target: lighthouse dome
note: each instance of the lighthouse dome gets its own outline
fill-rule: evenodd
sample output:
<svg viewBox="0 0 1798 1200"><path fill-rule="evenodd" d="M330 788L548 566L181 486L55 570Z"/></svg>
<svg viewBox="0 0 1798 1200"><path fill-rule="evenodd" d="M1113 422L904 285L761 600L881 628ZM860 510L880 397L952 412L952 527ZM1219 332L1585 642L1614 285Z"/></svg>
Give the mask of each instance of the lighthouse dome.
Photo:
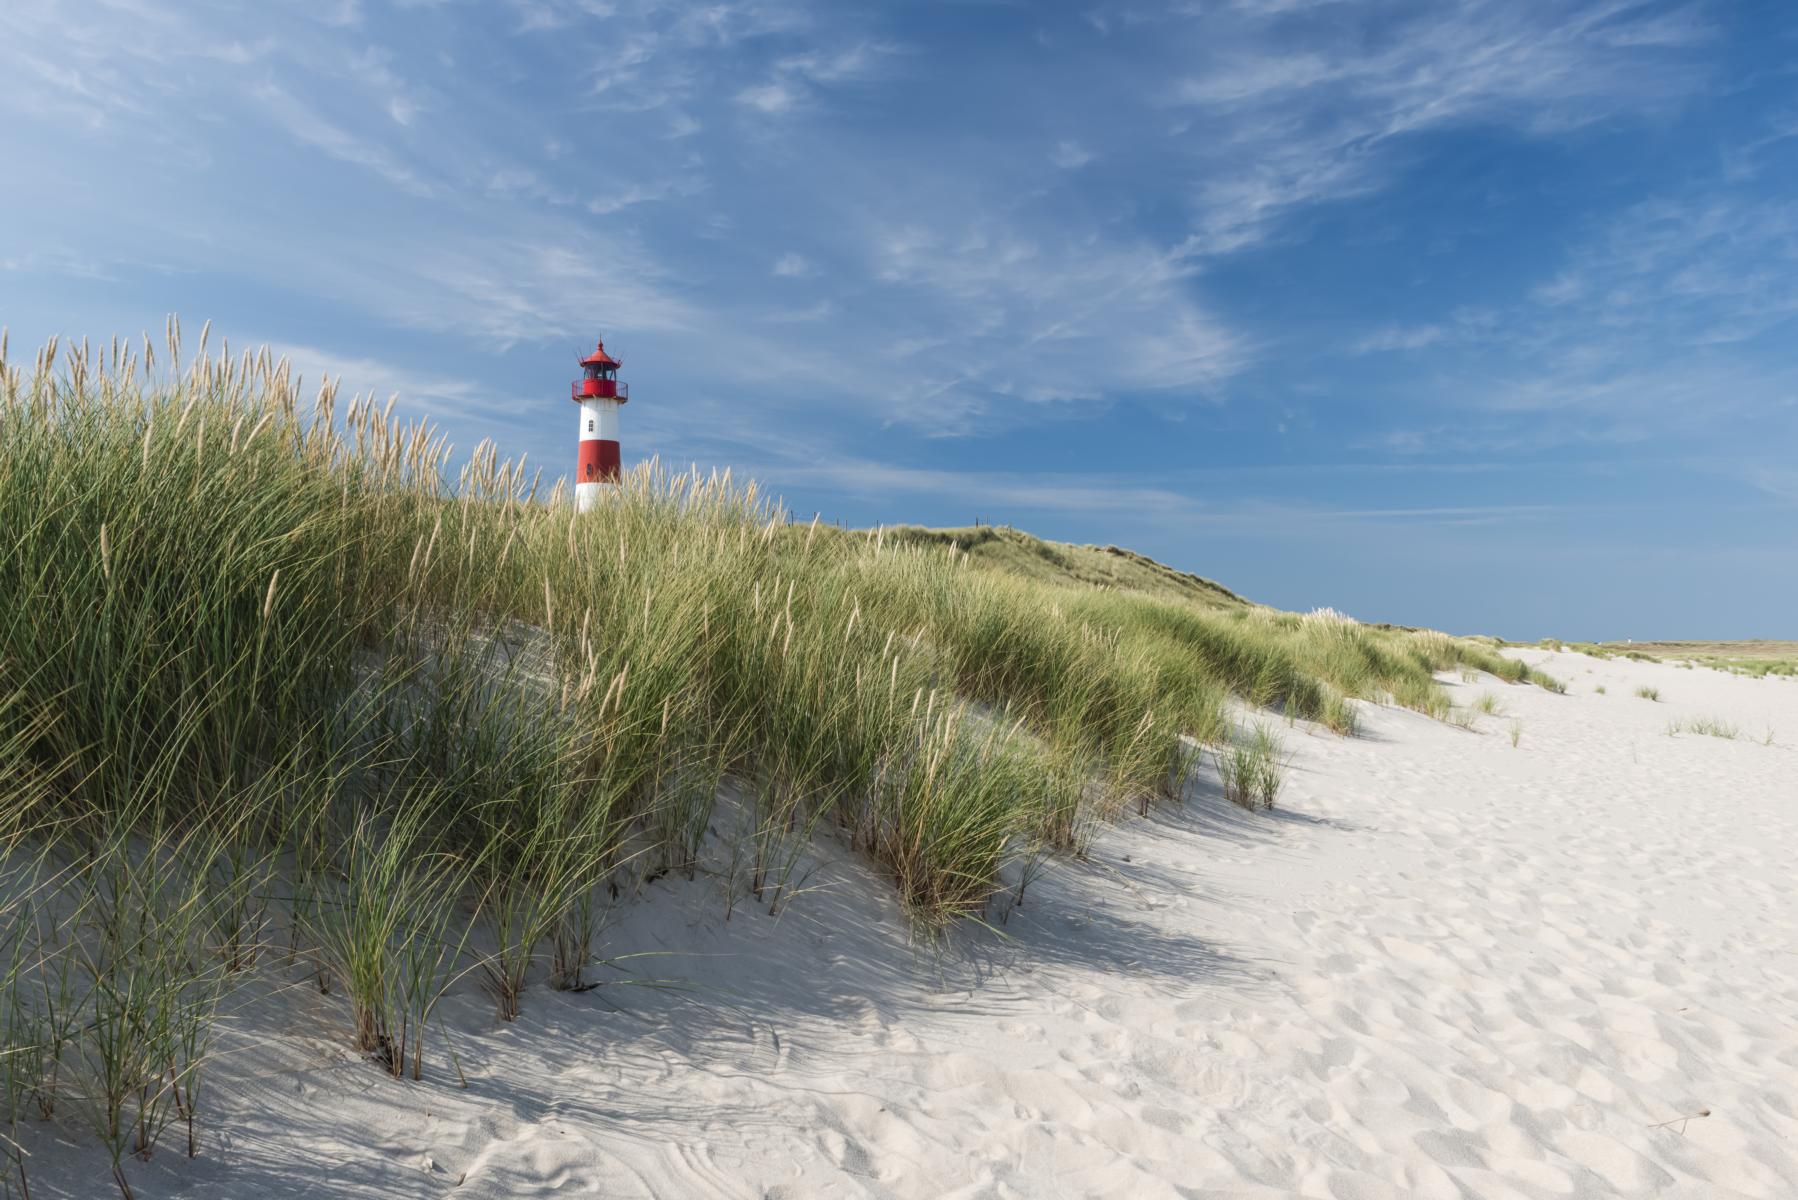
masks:
<svg viewBox="0 0 1798 1200"><path fill-rule="evenodd" d="M602 338L597 343L595 351L579 361L582 367L595 366L617 367L622 365L620 360L613 358L605 349Z"/></svg>

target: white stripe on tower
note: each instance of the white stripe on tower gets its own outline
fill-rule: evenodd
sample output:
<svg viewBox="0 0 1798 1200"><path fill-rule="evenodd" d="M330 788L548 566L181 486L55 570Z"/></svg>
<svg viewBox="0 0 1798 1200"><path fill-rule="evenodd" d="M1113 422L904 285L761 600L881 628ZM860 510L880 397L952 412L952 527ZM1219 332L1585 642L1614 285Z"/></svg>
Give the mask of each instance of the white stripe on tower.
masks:
<svg viewBox="0 0 1798 1200"><path fill-rule="evenodd" d="M602 487L617 480L620 468L618 403L615 399L588 397L580 401L580 442L575 493L577 511L587 511L595 503Z"/></svg>

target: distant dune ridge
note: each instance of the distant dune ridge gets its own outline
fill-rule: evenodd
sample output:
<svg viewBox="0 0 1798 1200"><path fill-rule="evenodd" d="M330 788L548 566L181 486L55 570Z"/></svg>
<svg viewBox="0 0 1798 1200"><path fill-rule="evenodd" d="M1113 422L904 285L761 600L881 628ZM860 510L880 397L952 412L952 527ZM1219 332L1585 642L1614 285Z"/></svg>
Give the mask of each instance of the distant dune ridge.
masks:
<svg viewBox="0 0 1798 1200"><path fill-rule="evenodd" d="M5 1194L624 1196L1791 1196L1798 1192L1792 779L1798 684L1363 624L1334 611L1287 615L1117 547L1060 546L1007 528L845 530L795 523L750 483L641 466L588 515L487 445L449 482L443 441L327 384L310 398L267 351L187 350L174 321L162 341L42 349L31 369L0 363L0 836L0 1152Z"/></svg>
<svg viewBox="0 0 1798 1200"><path fill-rule="evenodd" d="M885 536L906 545L951 546L968 554L974 562L1045 583L1084 583L1110 587L1217 608L1248 607L1249 602L1214 581L1172 568L1122 547L1075 545L1044 540L1007 526L984 525L945 529L900 525L885 528Z"/></svg>

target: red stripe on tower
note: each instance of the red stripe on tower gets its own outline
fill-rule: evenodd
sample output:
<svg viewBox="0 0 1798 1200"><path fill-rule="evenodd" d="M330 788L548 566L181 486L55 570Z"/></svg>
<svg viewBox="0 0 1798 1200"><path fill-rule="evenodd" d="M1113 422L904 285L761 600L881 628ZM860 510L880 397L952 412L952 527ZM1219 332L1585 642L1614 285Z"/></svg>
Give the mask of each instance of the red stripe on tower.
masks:
<svg viewBox="0 0 1798 1200"><path fill-rule="evenodd" d="M616 440L581 439L579 452L577 480L581 482L594 481L616 482L621 472L621 460L619 444Z"/></svg>

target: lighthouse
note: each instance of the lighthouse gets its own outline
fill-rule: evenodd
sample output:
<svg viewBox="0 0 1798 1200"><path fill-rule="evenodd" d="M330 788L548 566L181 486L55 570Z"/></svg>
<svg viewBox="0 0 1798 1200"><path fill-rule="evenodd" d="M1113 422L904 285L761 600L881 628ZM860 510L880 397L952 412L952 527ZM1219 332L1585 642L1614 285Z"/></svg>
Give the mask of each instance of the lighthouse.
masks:
<svg viewBox="0 0 1798 1200"><path fill-rule="evenodd" d="M617 482L620 472L620 459L618 410L628 399L628 385L617 381L617 370L623 364L608 354L601 339L592 353L579 361L584 375L572 384L572 397L580 409L579 449L575 493L577 511L587 511L597 499L602 485Z"/></svg>

